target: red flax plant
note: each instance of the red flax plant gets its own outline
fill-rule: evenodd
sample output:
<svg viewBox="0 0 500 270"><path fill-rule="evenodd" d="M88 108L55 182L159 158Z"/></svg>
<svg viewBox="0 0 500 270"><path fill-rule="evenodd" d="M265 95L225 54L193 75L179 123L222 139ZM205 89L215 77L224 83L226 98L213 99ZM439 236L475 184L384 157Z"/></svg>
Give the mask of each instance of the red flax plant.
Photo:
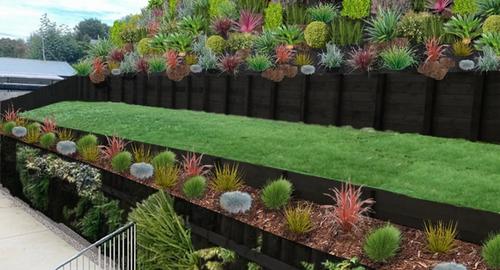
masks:
<svg viewBox="0 0 500 270"><path fill-rule="evenodd" d="M370 72L371 70L376 58L376 50L371 46L367 46L369 47L363 48L353 49L349 54L349 59L347 60L347 64L354 70L358 70Z"/></svg>
<svg viewBox="0 0 500 270"><path fill-rule="evenodd" d="M219 58L219 61L218 66L221 71L231 74L235 75L238 71L238 69L242 61L241 58L235 55L229 55L229 54Z"/></svg>
<svg viewBox="0 0 500 270"><path fill-rule="evenodd" d="M56 121L53 117L48 117L44 118L41 128L42 133L55 133L57 128Z"/></svg>
<svg viewBox="0 0 500 270"><path fill-rule="evenodd" d="M248 33L250 34L255 31L259 31L261 28L263 20L261 14L251 13L253 12L246 10L244 10L240 12L240 16L239 20L236 24L240 32L244 33Z"/></svg>
<svg viewBox="0 0 500 270"><path fill-rule="evenodd" d="M204 176L210 174L210 169L214 166L210 165L202 165L201 160L202 162L203 155L198 156L194 153L188 153L182 157L181 168L182 166L182 176L187 179L188 178L195 176Z"/></svg>
<svg viewBox="0 0 500 270"><path fill-rule="evenodd" d="M98 58L95 58L93 62L93 70L89 76L90 80L95 84L98 84L105 81L106 80L106 76L108 72L107 65L102 59Z"/></svg>
<svg viewBox="0 0 500 270"><path fill-rule="evenodd" d="M446 45L441 45L438 38L434 37L426 41L425 46L426 50L425 54L427 55L425 62L420 65L418 69L418 72L428 77L432 78L436 80L440 80L444 79L450 68L451 68L456 64L453 60L444 56L444 52L446 48Z"/></svg>
<svg viewBox="0 0 500 270"><path fill-rule="evenodd" d="M13 122L11 121L17 122L17 121L20 117L19 115L20 109L15 110L13 105L7 108L7 109L2 115L4 122Z"/></svg>
<svg viewBox="0 0 500 270"><path fill-rule="evenodd" d="M275 49L275 56L277 67L275 68L268 69L262 73L262 77L266 78L273 81L278 82L282 81L286 77L291 78L295 77L298 71L297 67L289 64L293 57L295 53L293 49L288 46L284 45L278 45Z"/></svg>
<svg viewBox="0 0 500 270"><path fill-rule="evenodd" d="M333 215L334 219L344 232L348 233L357 228L357 226L363 214L367 213L371 210L371 206L376 202L372 199L361 200L362 191L361 193L361 187L356 189L349 183L342 185L340 190L336 188L331 190L333 194L324 194L334 200L336 204L333 207Z"/></svg>
<svg viewBox="0 0 500 270"><path fill-rule="evenodd" d="M113 157L124 150L127 144L128 143L125 143L123 139L114 135L110 138L111 137L106 137L107 143L107 145L101 145L100 147L100 151L102 155L102 156L105 160L109 160L113 159Z"/></svg>
<svg viewBox="0 0 500 270"><path fill-rule="evenodd" d="M183 63L182 63L181 59L178 54L178 53L172 50L168 50L165 55L167 68L167 77L172 80L175 81L180 81L190 73L189 66L188 66Z"/></svg>

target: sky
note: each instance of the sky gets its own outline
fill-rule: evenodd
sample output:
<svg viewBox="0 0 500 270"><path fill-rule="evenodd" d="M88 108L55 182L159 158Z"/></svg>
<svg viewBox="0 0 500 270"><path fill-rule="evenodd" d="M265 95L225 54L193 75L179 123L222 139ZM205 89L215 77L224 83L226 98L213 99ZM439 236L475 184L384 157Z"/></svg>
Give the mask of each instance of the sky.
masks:
<svg viewBox="0 0 500 270"><path fill-rule="evenodd" d="M39 28L41 16L46 12L51 21L55 22L59 25L64 24L72 28L80 21L87 18L97 18L110 25L116 20L132 13L139 13L141 9L147 5L148 0L0 0L0 37L17 38L27 39L32 32Z"/></svg>

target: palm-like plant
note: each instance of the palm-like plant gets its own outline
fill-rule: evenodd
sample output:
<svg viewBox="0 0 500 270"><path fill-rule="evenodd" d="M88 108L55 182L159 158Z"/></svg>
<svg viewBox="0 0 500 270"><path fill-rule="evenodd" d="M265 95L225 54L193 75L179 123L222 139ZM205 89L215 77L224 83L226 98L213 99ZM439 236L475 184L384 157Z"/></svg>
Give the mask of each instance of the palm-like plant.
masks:
<svg viewBox="0 0 500 270"><path fill-rule="evenodd" d="M193 41L193 37L190 33L184 32L176 32L178 33L173 33L167 36L165 40L166 45L168 49L172 49L182 54L186 54L185 53L190 51L191 49L191 45Z"/></svg>
<svg viewBox="0 0 500 270"><path fill-rule="evenodd" d="M187 16L182 18L179 24L180 28L196 36L197 35L202 31L205 26L205 21L203 17L199 16Z"/></svg>
<svg viewBox="0 0 500 270"><path fill-rule="evenodd" d="M296 45L304 41L303 31L298 27L294 25L287 26L283 25L284 26L280 26L277 30L276 35L279 41L287 45L291 46Z"/></svg>
<svg viewBox="0 0 500 270"><path fill-rule="evenodd" d="M370 41L379 43L393 40L397 35L397 25L399 20L401 16L400 12L396 10L386 9L379 9L377 16L367 21L367 26L366 30Z"/></svg>
<svg viewBox="0 0 500 270"><path fill-rule="evenodd" d="M459 15L454 15L445 25L445 31L449 34L453 35L461 39L464 44L470 44L473 39L477 37L481 34L480 28L481 22L480 18L477 18L472 15L465 16Z"/></svg>

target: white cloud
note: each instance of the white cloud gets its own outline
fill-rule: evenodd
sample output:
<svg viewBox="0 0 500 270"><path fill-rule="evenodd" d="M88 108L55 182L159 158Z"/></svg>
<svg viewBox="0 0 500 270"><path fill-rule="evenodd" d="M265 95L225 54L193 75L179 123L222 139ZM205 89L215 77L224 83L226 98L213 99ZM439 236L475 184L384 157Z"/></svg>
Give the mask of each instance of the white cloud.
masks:
<svg viewBox="0 0 500 270"><path fill-rule="evenodd" d="M12 36L20 38L26 38L39 27L39 21L41 16L46 12L50 19L58 24L65 24L72 27L85 18L91 18L95 17L109 24L118 19L132 13L139 13L141 9L147 4L147 0L86 0L78 1L56 0L19 0L15 1L9 0L0 0L0 36Z"/></svg>

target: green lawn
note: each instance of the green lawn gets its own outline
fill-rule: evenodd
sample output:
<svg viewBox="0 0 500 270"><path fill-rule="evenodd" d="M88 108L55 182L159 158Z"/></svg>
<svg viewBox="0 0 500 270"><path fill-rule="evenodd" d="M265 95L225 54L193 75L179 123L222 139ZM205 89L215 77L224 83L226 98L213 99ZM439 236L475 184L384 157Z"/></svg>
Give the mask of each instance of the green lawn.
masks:
<svg viewBox="0 0 500 270"><path fill-rule="evenodd" d="M41 120L46 116L55 116L59 125L108 135L116 134L129 139L205 153L243 161L336 179L351 179L355 183L362 184L425 199L492 211L500 213L500 146L496 145L470 142L463 140L437 138L418 135L355 130L350 128L327 127L197 112L112 103L63 102L25 113L28 118ZM318 189L318 196L326 191Z"/></svg>

